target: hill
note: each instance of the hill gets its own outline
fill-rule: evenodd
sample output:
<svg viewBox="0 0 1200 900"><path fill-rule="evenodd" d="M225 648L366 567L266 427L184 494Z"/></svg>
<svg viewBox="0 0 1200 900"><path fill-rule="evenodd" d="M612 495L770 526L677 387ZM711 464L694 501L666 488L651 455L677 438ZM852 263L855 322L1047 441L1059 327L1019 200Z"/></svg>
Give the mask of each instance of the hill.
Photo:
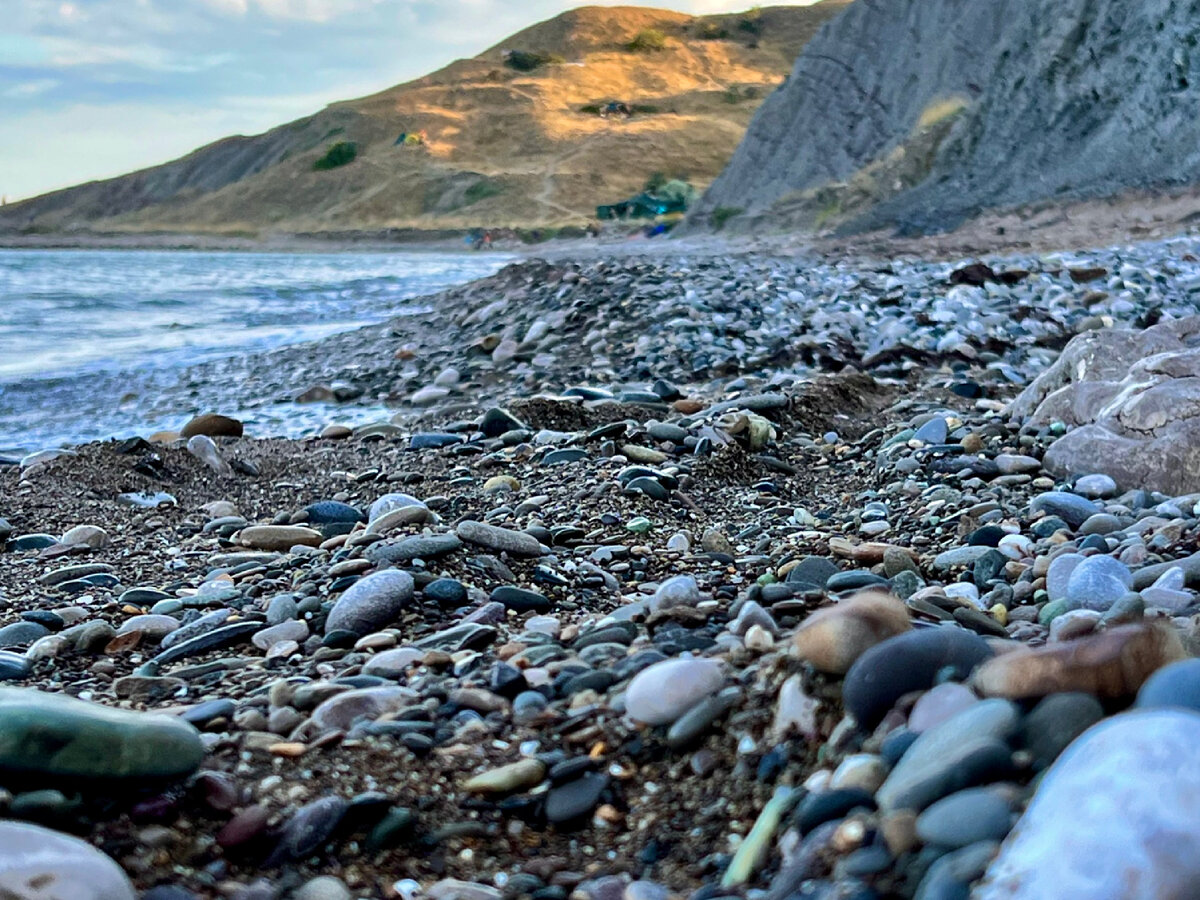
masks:
<svg viewBox="0 0 1200 900"><path fill-rule="evenodd" d="M762 105L732 161L692 213L689 229L855 231L887 227L909 235L947 230L984 210L1117 195L1128 190L1175 188L1200 181L1200 56L1194 49L1200 37L1196 4L1161 0L899 0L853 5L838 16L803 50L785 86Z"/></svg>
<svg viewBox="0 0 1200 900"><path fill-rule="evenodd" d="M685 176L702 188L725 167L761 100L785 78L797 54L822 24L850 1L826 0L817 6L768 8L735 15L700 17L636 7L583 7L528 28L475 57L453 63L425 77L358 99L333 104L316 114L257 135L226 138L164 165L51 193L0 209L0 230L46 232L84 230L103 232L298 233L363 229L547 226L586 222L598 204L621 200L640 189L651 175ZM627 105L633 115L601 117L600 110L613 100ZM424 134L422 144L396 143L402 134Z"/></svg>

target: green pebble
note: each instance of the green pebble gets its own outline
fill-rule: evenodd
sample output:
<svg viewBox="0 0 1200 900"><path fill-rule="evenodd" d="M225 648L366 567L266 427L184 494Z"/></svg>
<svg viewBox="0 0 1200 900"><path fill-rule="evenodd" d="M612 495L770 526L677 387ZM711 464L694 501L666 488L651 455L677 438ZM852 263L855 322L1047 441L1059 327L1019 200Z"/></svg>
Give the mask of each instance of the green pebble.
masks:
<svg viewBox="0 0 1200 900"><path fill-rule="evenodd" d="M639 516L630 520L625 527L628 531L639 534L645 533L652 528L652 523L647 517Z"/></svg>
<svg viewBox="0 0 1200 900"><path fill-rule="evenodd" d="M174 716L122 710L33 689L0 689L0 783L11 785L44 778L83 782L181 780L197 770L206 752L198 732L193 726Z"/></svg>
<svg viewBox="0 0 1200 900"><path fill-rule="evenodd" d="M1048 603L1039 611L1038 620L1039 624L1046 626L1050 624L1057 617L1068 611L1067 602L1064 598Z"/></svg>

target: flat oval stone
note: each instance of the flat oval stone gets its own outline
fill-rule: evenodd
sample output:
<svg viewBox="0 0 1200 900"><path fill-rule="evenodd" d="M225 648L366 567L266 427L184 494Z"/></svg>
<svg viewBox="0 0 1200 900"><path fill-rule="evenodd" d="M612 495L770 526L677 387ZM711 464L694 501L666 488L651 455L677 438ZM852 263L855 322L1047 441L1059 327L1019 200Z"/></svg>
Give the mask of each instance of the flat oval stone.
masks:
<svg viewBox="0 0 1200 900"><path fill-rule="evenodd" d="M408 688L389 686L356 689L339 693L321 702L312 713L311 721L318 730L337 730L348 731L358 719L375 720L385 713L400 709L417 699L417 694Z"/></svg>
<svg viewBox="0 0 1200 900"><path fill-rule="evenodd" d="M7 549L15 552L20 551L41 550L54 546L59 543L58 539L48 534L40 533L34 533L19 536L11 539L7 545Z"/></svg>
<svg viewBox="0 0 1200 900"><path fill-rule="evenodd" d="M318 547L325 539L321 532L303 526L281 525L256 525L242 529L238 536L238 541L244 546L259 550L285 552L296 546Z"/></svg>
<svg viewBox="0 0 1200 900"><path fill-rule="evenodd" d="M204 632L192 638L173 644L167 649L162 651L150 661L160 666L190 656L216 649L221 649L242 643L250 639L251 635L261 629L262 623L258 621L239 621L213 630ZM173 632L169 637L180 632Z"/></svg>
<svg viewBox="0 0 1200 900"><path fill-rule="evenodd" d="M706 697L716 693L724 685L724 675L718 662L706 659L673 659L654 664L640 672L632 679L625 695L626 713L631 718L649 725L669 725Z"/></svg>
<svg viewBox="0 0 1200 900"><path fill-rule="evenodd" d="M906 809L920 810L954 791L1006 774L1011 765L1011 754L1005 742L1018 730L1021 710L1008 700L987 700L971 706L920 735L900 760L875 796L880 808L885 810Z"/></svg>
<svg viewBox="0 0 1200 900"><path fill-rule="evenodd" d="M329 840L349 808L349 802L338 796L326 796L300 807L283 827L277 846L267 862L268 866L284 861L301 859L313 853Z"/></svg>
<svg viewBox="0 0 1200 900"><path fill-rule="evenodd" d="M38 578L38 582L44 586L55 586L67 582L81 579L92 575L112 573L113 569L111 565L98 563L82 564L63 567L44 574Z"/></svg>
<svg viewBox="0 0 1200 900"><path fill-rule="evenodd" d="M1077 528L1092 515L1101 511L1095 502L1079 495L1065 492L1051 491L1039 495L1030 502L1030 513L1045 512L1047 516L1056 516L1064 520L1073 528Z"/></svg>
<svg viewBox="0 0 1200 900"><path fill-rule="evenodd" d="M0 649L5 649L13 647L23 647L31 644L40 638L50 633L49 629L42 625L29 621L18 621L0 628Z"/></svg>
<svg viewBox="0 0 1200 900"><path fill-rule="evenodd" d="M81 839L25 822L1 821L0 826L0 896L17 900L136 900L137 895L129 879L116 862Z"/></svg>
<svg viewBox="0 0 1200 900"><path fill-rule="evenodd" d="M1085 732L1045 774L1035 795L973 895L983 900L1007 900L1012 897L1157 898L1193 896L1200 879L1200 766L1191 764L1200 745L1200 714L1180 709L1136 710L1107 719Z"/></svg>
<svg viewBox="0 0 1200 900"><path fill-rule="evenodd" d="M586 774L581 778L559 786L551 790L547 796L545 810L546 819L554 824L565 824L577 822L585 818L594 810L610 781L609 776L593 772Z"/></svg>
<svg viewBox="0 0 1200 900"><path fill-rule="evenodd" d="M192 726L175 717L115 709L60 695L54 695L31 689L0 688L0 777L10 784L13 777L114 780L178 780L197 770L205 753L199 734Z"/></svg>
<svg viewBox="0 0 1200 900"><path fill-rule="evenodd" d="M367 559L377 564L387 564L391 565L410 562L415 559L431 560L436 559L462 549L463 543L454 533L430 535L414 535L395 542L380 541L369 546L364 553Z"/></svg>
<svg viewBox="0 0 1200 900"><path fill-rule="evenodd" d="M342 502L329 500L316 501L303 509L307 516L307 521L311 524L327 524L347 522L353 523L366 520L366 516L358 508Z"/></svg>
<svg viewBox="0 0 1200 900"><path fill-rule="evenodd" d="M547 768L543 761L532 758L526 758L479 774L462 783L462 789L468 792L483 794L509 793L533 786L541 782L546 776Z"/></svg>
<svg viewBox="0 0 1200 900"><path fill-rule="evenodd" d="M149 640L156 641L160 640L180 627L180 621L172 616L148 614L131 617L123 622L117 630L117 636L136 631L140 632Z"/></svg>
<svg viewBox="0 0 1200 900"><path fill-rule="evenodd" d="M490 596L491 601L503 604L506 609L519 613L532 612L542 614L549 612L553 607L552 600L537 592L513 586L500 586L493 590Z"/></svg>
<svg viewBox="0 0 1200 900"><path fill-rule="evenodd" d="M355 583L341 595L328 615L325 626L325 633L343 630L363 635L392 623L412 601L414 590L413 577L406 572L392 569L370 574Z"/></svg>
<svg viewBox="0 0 1200 900"><path fill-rule="evenodd" d="M919 815L916 821L917 834L923 842L954 849L985 840L1000 841L1007 835L1012 824L1012 810L1008 801L996 789L982 788L969 788L949 795L935 802Z"/></svg>
<svg viewBox="0 0 1200 900"><path fill-rule="evenodd" d="M457 524L456 533L461 540L499 552L507 552L513 555L534 557L542 555L542 546L538 540L529 534L470 520L465 520Z"/></svg>
<svg viewBox="0 0 1200 900"><path fill-rule="evenodd" d="M252 637L252 643L260 649L267 650L276 644L288 641L303 642L309 635L309 629L307 623L301 620L290 620L264 628L254 633Z"/></svg>
<svg viewBox="0 0 1200 900"><path fill-rule="evenodd" d="M0 651L0 681L21 679L28 676L32 668L32 661L20 654L7 651Z"/></svg>

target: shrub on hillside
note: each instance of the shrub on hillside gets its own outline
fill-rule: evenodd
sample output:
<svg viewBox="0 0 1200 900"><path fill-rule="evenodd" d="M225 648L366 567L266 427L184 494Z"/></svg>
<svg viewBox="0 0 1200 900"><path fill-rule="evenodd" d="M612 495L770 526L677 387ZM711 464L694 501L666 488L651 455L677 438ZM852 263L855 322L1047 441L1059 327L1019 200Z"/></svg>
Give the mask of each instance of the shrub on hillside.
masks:
<svg viewBox="0 0 1200 900"><path fill-rule="evenodd" d="M469 186L463 194L464 206L469 206L488 198L501 194L504 190L503 186L494 182L487 178L483 178Z"/></svg>
<svg viewBox="0 0 1200 900"><path fill-rule="evenodd" d="M506 51L504 58L505 65L517 71L530 72L547 65L553 65L562 64L565 60L560 55L547 53L516 50Z"/></svg>
<svg viewBox="0 0 1200 900"><path fill-rule="evenodd" d="M666 34L656 29L649 28L641 30L625 47L632 52L655 52L665 49L667 41Z"/></svg>
<svg viewBox="0 0 1200 900"><path fill-rule="evenodd" d="M313 169L320 171L333 169L347 164L353 161L357 155L357 146L355 142L342 141L331 145L323 156L314 162Z"/></svg>
<svg viewBox="0 0 1200 900"><path fill-rule="evenodd" d="M705 21L698 26L696 35L698 39L705 40L723 40L729 38L729 31L715 22Z"/></svg>
<svg viewBox="0 0 1200 900"><path fill-rule="evenodd" d="M738 28L742 31L753 35L757 35L761 34L763 25L761 8L754 7L741 17L738 23Z"/></svg>

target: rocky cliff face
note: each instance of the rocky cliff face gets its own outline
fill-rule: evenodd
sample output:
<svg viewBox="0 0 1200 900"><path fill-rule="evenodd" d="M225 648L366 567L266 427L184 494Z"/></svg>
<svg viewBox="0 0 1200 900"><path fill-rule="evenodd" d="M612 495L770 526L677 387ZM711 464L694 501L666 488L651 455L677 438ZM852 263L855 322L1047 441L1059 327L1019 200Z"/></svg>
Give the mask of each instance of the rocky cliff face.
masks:
<svg viewBox="0 0 1200 900"><path fill-rule="evenodd" d="M763 104L729 166L710 188L693 217L691 227L720 226L797 228L839 225L845 230L894 226L904 233L948 229L981 209L1017 205L1049 198L1107 196L1126 189L1171 186L1197 181L1200 167L1200 0L860 0L824 27L801 54L787 82Z"/></svg>

